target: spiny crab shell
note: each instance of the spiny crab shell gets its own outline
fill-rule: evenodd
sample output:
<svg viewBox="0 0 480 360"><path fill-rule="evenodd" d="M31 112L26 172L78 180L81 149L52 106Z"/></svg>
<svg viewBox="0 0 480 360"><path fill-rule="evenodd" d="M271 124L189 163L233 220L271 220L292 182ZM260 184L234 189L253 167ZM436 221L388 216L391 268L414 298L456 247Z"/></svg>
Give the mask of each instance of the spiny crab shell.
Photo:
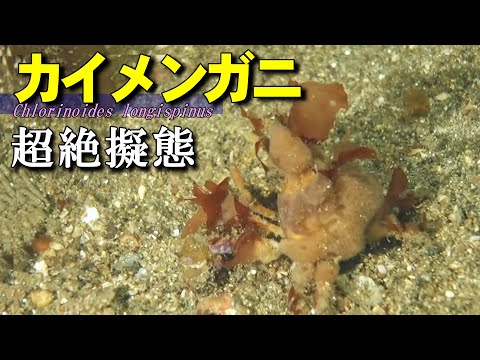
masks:
<svg viewBox="0 0 480 360"><path fill-rule="evenodd" d="M340 83L324 84L310 81L299 85L307 92L304 99L294 101L288 117L280 117L278 122L270 125L267 130L261 118L242 110L242 116L251 120L258 140L255 146L256 154L262 147L267 150L271 161L283 176L283 184L277 200L278 214L258 204L248 191L244 182L232 160L232 176L240 195L235 196L228 185L229 177L217 184L207 180L205 184L206 192L195 186L193 202L200 206L194 216L188 221L182 234L183 238L194 233L205 223L209 234L215 231L219 234L210 241L210 247L213 252L222 253L221 265L228 268L256 261L271 262L283 254L292 260L292 287L289 293L289 306L293 313L310 313L304 300L307 287L313 283L315 289L313 299L317 313L325 313L329 308L334 284L339 271L339 261L348 259L356 255L364 249L368 241L375 241L391 233L404 231L407 227L396 218L394 209L413 209L415 197L410 193L406 193L407 179L403 171L397 167L394 171L385 197L381 182L374 176L364 172L355 160L377 158L374 150L345 141L336 146L332 161L326 161L315 157L311 149L325 140L333 127L337 111L348 108L347 95ZM264 235L269 233L282 237L279 243ZM267 165L262 162L264 169L268 170Z"/></svg>

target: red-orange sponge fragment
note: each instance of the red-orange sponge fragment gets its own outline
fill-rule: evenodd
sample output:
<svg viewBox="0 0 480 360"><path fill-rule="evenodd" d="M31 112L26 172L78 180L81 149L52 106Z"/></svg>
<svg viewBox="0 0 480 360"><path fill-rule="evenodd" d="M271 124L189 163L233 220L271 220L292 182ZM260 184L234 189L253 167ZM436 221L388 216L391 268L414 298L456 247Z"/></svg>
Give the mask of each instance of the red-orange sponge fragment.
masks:
<svg viewBox="0 0 480 360"><path fill-rule="evenodd" d="M310 81L300 84L305 92L305 99L297 100L294 101L288 119L288 126L294 136L300 137L305 141L317 143L324 141L328 136L329 132L333 127L337 112L341 109L348 109L348 104L347 95L342 85L338 83L321 84L317 82ZM298 85L296 81L290 81L288 85Z"/></svg>
<svg viewBox="0 0 480 360"><path fill-rule="evenodd" d="M200 206L206 214L207 220L206 218L207 232L210 233L214 229L222 215L222 204L228 194L230 189L228 184L229 178L226 178L222 181L218 185L211 181L206 181L205 186L211 193L206 193L197 186L195 186L193 191L195 198L192 202Z"/></svg>

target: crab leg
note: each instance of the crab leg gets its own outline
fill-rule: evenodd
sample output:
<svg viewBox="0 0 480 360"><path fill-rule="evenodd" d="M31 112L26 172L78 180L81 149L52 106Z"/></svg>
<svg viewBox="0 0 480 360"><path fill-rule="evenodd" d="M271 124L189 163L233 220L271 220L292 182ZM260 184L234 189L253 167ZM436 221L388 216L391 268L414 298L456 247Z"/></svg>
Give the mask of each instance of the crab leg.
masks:
<svg viewBox="0 0 480 360"><path fill-rule="evenodd" d="M233 152L231 152L230 155L231 169L231 173L232 179L239 192L241 201L249 205L250 209L256 213L264 217L273 221L276 221L277 219L276 213L272 210L265 207L254 200L254 198L247 188L245 182L242 177L239 170L235 165L234 161Z"/></svg>
<svg viewBox="0 0 480 360"><path fill-rule="evenodd" d="M328 309L333 292L335 282L337 277L339 273L339 268L338 259L333 260L327 260L321 261L317 263L315 271L314 278L316 285L315 293L314 297L316 310L318 314L324 313Z"/></svg>
<svg viewBox="0 0 480 360"><path fill-rule="evenodd" d="M261 217L255 214L253 214L248 218L256 225L262 230L269 233L281 238L284 238L284 234L282 229L281 227L277 225L267 221Z"/></svg>

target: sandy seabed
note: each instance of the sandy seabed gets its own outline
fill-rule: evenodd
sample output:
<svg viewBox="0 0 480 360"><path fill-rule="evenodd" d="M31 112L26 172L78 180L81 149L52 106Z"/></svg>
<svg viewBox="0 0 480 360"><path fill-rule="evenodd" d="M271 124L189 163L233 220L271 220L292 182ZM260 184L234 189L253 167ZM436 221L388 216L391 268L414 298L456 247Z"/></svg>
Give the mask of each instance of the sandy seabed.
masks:
<svg viewBox="0 0 480 360"><path fill-rule="evenodd" d="M226 98L223 114L206 119L127 119L115 115L107 119L16 119L11 115L1 115L0 177L0 314L195 314L203 298L229 302L229 313L252 314L288 314L287 294L290 287L290 260L283 258L268 264L241 265L230 271L215 268L212 263L199 261L193 277L179 260L184 249L184 241L179 235L196 208L184 198L191 198L193 186L211 180L217 182L229 174L229 153L234 150L240 171L259 197L267 198L279 190L279 176L274 172L266 176L254 153L250 122L240 115L240 108ZM478 141L480 47L472 46L237 46L170 46L150 49L158 57L167 53L175 57L186 69L179 77L158 69L158 92L169 89L184 80L200 63L219 62L219 53L230 51L237 57L249 49L260 58L293 58L299 66L299 72L272 75L255 71L254 84L283 85L292 77L300 82L310 80L342 83L349 97L349 109L340 113L326 146L336 143L348 132L357 143L376 149L379 159L362 165L379 177L386 188L393 168L399 166L405 170L411 187L423 200L419 210L433 226L427 232L400 236L365 252L346 264L337 282L331 314L479 314L480 261L479 192L480 145ZM161 125L189 127L195 135L196 167L185 171L150 168L114 171L107 166L95 171L56 169L49 171L10 168L13 155L11 141L19 126L52 129L56 135L69 125L73 130L82 125L95 131L103 148L111 125L135 129L142 127L150 134L158 131ZM429 98L429 113L406 121L404 99L410 89L419 89ZM272 113L289 111L287 101L253 99L244 106L270 121ZM30 250L37 232L46 232L53 240L47 251L37 255ZM5 92L17 90L5 68L0 67L0 80ZM209 79L201 88L207 90L214 85L216 79ZM95 221L84 222L90 211Z"/></svg>

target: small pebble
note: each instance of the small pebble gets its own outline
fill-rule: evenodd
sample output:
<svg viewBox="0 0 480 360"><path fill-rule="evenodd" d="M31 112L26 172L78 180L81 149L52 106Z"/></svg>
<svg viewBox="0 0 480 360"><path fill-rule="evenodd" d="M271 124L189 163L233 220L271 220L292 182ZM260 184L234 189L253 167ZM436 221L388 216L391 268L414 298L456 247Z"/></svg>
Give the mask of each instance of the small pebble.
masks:
<svg viewBox="0 0 480 360"><path fill-rule="evenodd" d="M372 314L375 315L385 315L386 313L384 309L377 305L372 308Z"/></svg>
<svg viewBox="0 0 480 360"><path fill-rule="evenodd" d="M140 200L143 200L145 198L145 194L146 194L147 189L143 184L139 186L138 191L138 195Z"/></svg>
<svg viewBox="0 0 480 360"><path fill-rule="evenodd" d="M445 292L445 296L448 298L453 298L455 295L452 291L448 290Z"/></svg>
<svg viewBox="0 0 480 360"><path fill-rule="evenodd" d="M156 240L158 236L158 232L156 231L154 231L154 232L148 235L148 238L152 240Z"/></svg>
<svg viewBox="0 0 480 360"><path fill-rule="evenodd" d="M50 248L56 251L63 250L64 248L64 246L60 243L56 242L52 242L50 245ZM73 231L73 226L72 229Z"/></svg>
<svg viewBox="0 0 480 360"><path fill-rule="evenodd" d="M76 226L73 231L72 233L72 237L74 238L78 238L82 236L83 232L82 228L80 226Z"/></svg>
<svg viewBox="0 0 480 360"><path fill-rule="evenodd" d="M180 230L177 228L176 228L172 230L171 235L174 237L178 237L180 234Z"/></svg>
<svg viewBox="0 0 480 360"><path fill-rule="evenodd" d="M142 257L140 254L136 253L127 253L126 255L120 256L117 263L114 266L116 269L121 271L126 270L130 270L136 272L138 272L141 268L140 261L141 263Z"/></svg>
<svg viewBox="0 0 480 360"><path fill-rule="evenodd" d="M448 198L447 196L443 194L439 194L437 197L437 202L441 203L449 199Z"/></svg>
<svg viewBox="0 0 480 360"><path fill-rule="evenodd" d="M469 240L472 241L479 241L480 239L480 235L472 235Z"/></svg>
<svg viewBox="0 0 480 360"><path fill-rule="evenodd" d="M467 156L465 156L464 159L465 163L467 166L471 166L473 163L473 161L471 157Z"/></svg>
<svg viewBox="0 0 480 360"><path fill-rule="evenodd" d="M45 261L46 260L40 260L33 265L34 270L37 272L42 273L42 275L47 276L48 276L48 267Z"/></svg>
<svg viewBox="0 0 480 360"><path fill-rule="evenodd" d="M384 275L385 274L387 273L387 269L386 268L383 264L379 264L378 266L377 264L377 269L379 273Z"/></svg>
<svg viewBox="0 0 480 360"><path fill-rule="evenodd" d="M35 307L42 308L47 306L54 300L54 296L53 295L50 291L44 290L36 290L30 293L30 297L31 301Z"/></svg>
<svg viewBox="0 0 480 360"><path fill-rule="evenodd" d="M142 267L138 270L138 271L135 276L136 278L141 280L142 279L147 279L148 277L148 270L146 268Z"/></svg>
<svg viewBox="0 0 480 360"><path fill-rule="evenodd" d="M438 101L444 101L451 97L450 96L448 93L444 92L441 93L434 98Z"/></svg>
<svg viewBox="0 0 480 360"><path fill-rule="evenodd" d="M431 274L427 273L426 274L422 274L421 277L424 281L430 282L432 281L432 277Z"/></svg>
<svg viewBox="0 0 480 360"><path fill-rule="evenodd" d="M82 221L87 224L95 221L99 219L100 216L98 210L94 207L87 207L84 217L82 217Z"/></svg>

